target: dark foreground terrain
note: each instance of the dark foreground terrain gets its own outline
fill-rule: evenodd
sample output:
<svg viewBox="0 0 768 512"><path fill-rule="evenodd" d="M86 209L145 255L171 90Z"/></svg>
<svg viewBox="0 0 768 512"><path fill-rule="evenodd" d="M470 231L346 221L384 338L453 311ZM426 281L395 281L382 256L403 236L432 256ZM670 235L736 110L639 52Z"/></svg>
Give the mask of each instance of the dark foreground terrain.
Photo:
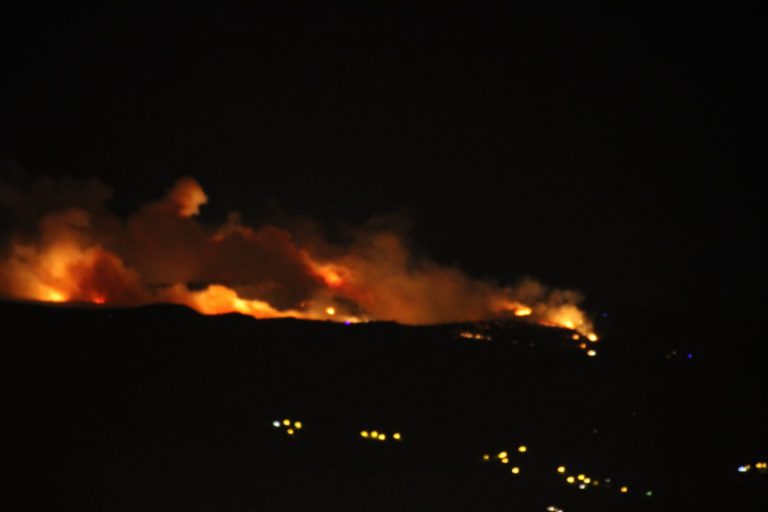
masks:
<svg viewBox="0 0 768 512"><path fill-rule="evenodd" d="M738 473L737 466L766 459L764 364L741 345L716 332L703 344L704 330L678 326L677 319L657 317L653 327L612 318L598 327L606 336L589 359L565 331L522 324L416 327L382 323L349 326L288 320L257 321L236 315L206 318L182 307L160 306L131 310L87 309L1 303L5 422L3 479L14 504L4 510L211 511L483 511L544 511L552 505L566 511L699 510L767 510L768 474ZM564 477L582 472L600 483L581 490ZM285 418L303 423L292 437L272 423ZM362 429L387 432L387 442L372 441L359 436ZM463 331L480 332L494 339L476 341L456 336ZM495 455L508 450L510 462L503 465ZM394 431L403 434L399 442L390 439Z"/></svg>

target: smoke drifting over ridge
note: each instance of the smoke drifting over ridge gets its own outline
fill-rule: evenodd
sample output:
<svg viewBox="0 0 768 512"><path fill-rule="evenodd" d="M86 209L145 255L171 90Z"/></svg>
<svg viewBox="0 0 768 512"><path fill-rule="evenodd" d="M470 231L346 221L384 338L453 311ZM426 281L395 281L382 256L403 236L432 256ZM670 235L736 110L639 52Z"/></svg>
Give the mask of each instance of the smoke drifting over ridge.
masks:
<svg viewBox="0 0 768 512"><path fill-rule="evenodd" d="M0 295L9 298L57 302L85 302L126 306L165 302L185 304L205 314L238 312L259 318L290 317L344 321L387 320L415 324L486 320L507 316L525 317L535 322L569 328L594 337L590 321L578 306L581 296L577 292L549 289L531 278L510 287L472 278L456 269L413 254L396 229L358 229L350 244L342 246L318 238L301 237L285 228L272 225L247 226L234 214L221 226L205 225L196 217L208 199L201 185L189 177L179 179L163 198L146 203L124 220L107 209L112 190L98 181L17 180L13 183L0 181L0 206L13 227L0 246Z"/></svg>

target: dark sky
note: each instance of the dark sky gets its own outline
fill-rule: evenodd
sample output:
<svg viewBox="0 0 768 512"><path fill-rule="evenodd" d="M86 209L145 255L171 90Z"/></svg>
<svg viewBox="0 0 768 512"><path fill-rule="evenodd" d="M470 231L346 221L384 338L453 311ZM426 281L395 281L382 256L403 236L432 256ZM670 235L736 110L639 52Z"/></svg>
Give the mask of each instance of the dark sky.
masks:
<svg viewBox="0 0 768 512"><path fill-rule="evenodd" d="M258 223L277 210L314 217L330 228L362 222L376 214L398 213L410 216L415 243L441 262L456 263L475 275L509 281L528 273L554 285L580 288L600 307L685 306L757 308L763 295L757 279L764 253L759 218L763 193L756 180L763 163L757 136L757 87L754 76L761 66L757 12L728 3L704 12L700 5L654 8L643 2L589 2L562 8L539 2L507 2L505 8L478 7L452 10L442 7L343 8L326 5L269 13L250 2L198 9L174 1L148 7L111 2L94 7L75 2L53 10L36 7L4 15L2 77L2 155L33 175L97 177L115 186L114 208L127 212L142 200L158 197L182 174L197 177L211 198L203 219L219 221L233 208Z"/></svg>

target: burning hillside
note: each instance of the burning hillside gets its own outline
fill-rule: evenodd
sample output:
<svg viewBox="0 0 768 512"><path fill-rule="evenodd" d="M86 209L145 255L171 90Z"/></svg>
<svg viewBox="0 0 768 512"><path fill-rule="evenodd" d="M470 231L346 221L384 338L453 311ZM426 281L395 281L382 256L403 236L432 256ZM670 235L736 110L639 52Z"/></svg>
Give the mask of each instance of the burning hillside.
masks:
<svg viewBox="0 0 768 512"><path fill-rule="evenodd" d="M127 306L155 303L182 303L206 315L237 312L259 318L289 317L354 322L370 320L391 320L406 324L425 324L486 320L504 317L524 317L533 322L572 329L596 342L591 323L578 305L581 297L577 292L550 289L531 279L506 287L467 276L459 270L413 254L397 231L387 229L359 230L348 245L341 246L316 237L300 236L276 225L248 226L234 212L223 225L210 226L196 217L208 198L198 181L187 177L179 179L164 197L144 204L124 220L107 209L112 190L100 182L53 181L49 180L0 182L0 205L10 217L14 230L7 234L0 260L0 295L9 298L51 302L81 302Z"/></svg>

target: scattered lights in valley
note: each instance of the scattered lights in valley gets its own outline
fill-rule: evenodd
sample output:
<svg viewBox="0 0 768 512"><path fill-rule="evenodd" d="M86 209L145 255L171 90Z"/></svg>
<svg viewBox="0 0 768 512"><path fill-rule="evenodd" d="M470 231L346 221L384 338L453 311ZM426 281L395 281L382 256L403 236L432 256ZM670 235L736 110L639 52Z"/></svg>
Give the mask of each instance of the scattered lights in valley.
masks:
<svg viewBox="0 0 768 512"><path fill-rule="evenodd" d="M605 489L605 492L617 491L622 494L629 493L629 487L625 485L614 487L610 478L599 479L589 474L582 472L569 472L565 465L561 465L554 468L554 472L558 474L566 486L573 486L581 491L585 491L591 489ZM508 467L512 464L509 471L512 475L518 476L523 473L523 466L522 462L526 459L519 456L513 461L514 452L521 454L525 454L529 451L526 445L519 445L515 451L503 450L495 453L485 453L480 456L483 463L490 464L496 463ZM645 497L650 497L654 494L650 490L645 493Z"/></svg>
<svg viewBox="0 0 768 512"><path fill-rule="evenodd" d="M576 488L579 492L591 489L604 489L604 492L616 492L620 494L630 494L630 487L626 485L614 486L611 478L600 479L585 472L570 472L564 464L554 468L554 472L561 477L564 484ZM525 478L524 462L528 460L529 449L527 445L521 444L511 451L507 449L481 454L482 463L495 463L505 468L509 475L520 478ZM359 437L368 441L383 444L402 441L403 435L399 432L389 432L379 429L366 429L359 431ZM273 420L272 427L284 431L287 436L294 437L303 427L303 422L287 418L280 420ZM753 470L765 472L767 467L765 461L738 467L739 472L748 472ZM647 498L654 496L652 489L639 493ZM549 511L561 509L553 505L546 509Z"/></svg>

